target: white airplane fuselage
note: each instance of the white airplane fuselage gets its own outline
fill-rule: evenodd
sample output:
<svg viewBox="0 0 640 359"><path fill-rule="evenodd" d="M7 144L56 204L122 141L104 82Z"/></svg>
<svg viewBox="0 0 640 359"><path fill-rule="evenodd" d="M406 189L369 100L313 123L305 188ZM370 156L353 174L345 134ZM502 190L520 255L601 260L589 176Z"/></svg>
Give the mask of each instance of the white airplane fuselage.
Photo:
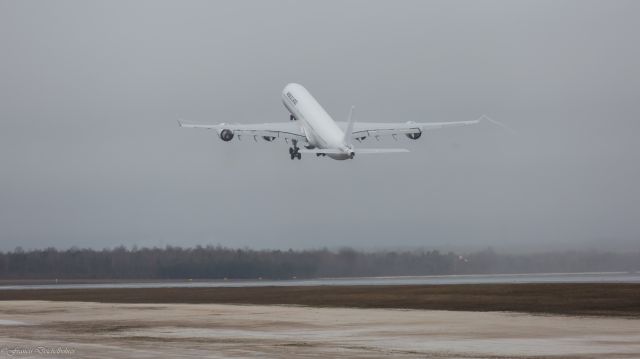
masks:
<svg viewBox="0 0 640 359"><path fill-rule="evenodd" d="M302 85L291 83L286 85L282 92L282 100L284 105L290 113L300 124L309 143L310 148L327 149L335 149L343 151L345 153L331 154L326 154L331 158L339 160L344 160L352 158L353 148L346 143L344 132L318 102Z"/></svg>

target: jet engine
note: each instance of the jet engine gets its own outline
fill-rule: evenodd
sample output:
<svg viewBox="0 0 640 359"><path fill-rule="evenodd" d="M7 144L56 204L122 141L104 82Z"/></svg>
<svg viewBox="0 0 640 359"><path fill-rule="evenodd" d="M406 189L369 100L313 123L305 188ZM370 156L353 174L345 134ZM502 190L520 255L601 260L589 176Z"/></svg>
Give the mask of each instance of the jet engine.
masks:
<svg viewBox="0 0 640 359"><path fill-rule="evenodd" d="M233 131L232 131L228 129L224 129L220 131L218 131L218 132L220 139L226 142L230 141L233 139L234 135Z"/></svg>

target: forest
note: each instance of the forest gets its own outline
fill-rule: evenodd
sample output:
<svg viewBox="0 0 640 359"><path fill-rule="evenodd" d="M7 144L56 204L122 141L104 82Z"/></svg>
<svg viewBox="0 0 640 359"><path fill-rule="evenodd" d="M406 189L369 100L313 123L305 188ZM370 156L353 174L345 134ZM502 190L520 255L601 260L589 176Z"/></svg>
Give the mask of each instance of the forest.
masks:
<svg viewBox="0 0 640 359"><path fill-rule="evenodd" d="M53 248L26 250L19 247L11 251L0 252L0 279L236 279L276 279L336 277L432 275L471 274L562 273L612 271L630 272L640 270L640 251L622 253L595 251L573 251L519 254L498 253L492 248L465 254L433 250L379 251L363 251L350 248L301 250L272 250L236 249L210 245L185 248L174 246L143 248L122 246L100 250L72 248L62 250Z"/></svg>

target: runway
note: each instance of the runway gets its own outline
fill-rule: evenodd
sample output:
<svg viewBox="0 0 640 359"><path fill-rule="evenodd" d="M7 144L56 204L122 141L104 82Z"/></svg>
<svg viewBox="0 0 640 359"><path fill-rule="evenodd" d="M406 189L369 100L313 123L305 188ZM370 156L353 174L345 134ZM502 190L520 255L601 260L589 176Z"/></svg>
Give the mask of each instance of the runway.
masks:
<svg viewBox="0 0 640 359"><path fill-rule="evenodd" d="M391 356L401 358L539 358L554 357L591 358L595 357L628 358L640 356L640 320L618 318L535 315L517 313L382 309L314 308L291 306L198 304L129 304L29 301L4 301L0 310L0 343L3 356L26 357L43 357L34 350L68 351L55 357L91 358L154 358L158 357L209 358L288 358L293 357L316 358L371 358Z"/></svg>
<svg viewBox="0 0 640 359"><path fill-rule="evenodd" d="M82 280L8 280L0 281L0 290L45 289L92 289L103 288L107 289L132 288L200 288L233 287L286 286L365 286L392 285L438 285L461 284L515 284L538 283L640 283L640 273L618 272L591 272L589 273L554 273L520 274L464 275L370 277L302 279L271 280L265 279L239 280L199 280L195 279L173 280L149 280L145 281L125 280L116 281Z"/></svg>

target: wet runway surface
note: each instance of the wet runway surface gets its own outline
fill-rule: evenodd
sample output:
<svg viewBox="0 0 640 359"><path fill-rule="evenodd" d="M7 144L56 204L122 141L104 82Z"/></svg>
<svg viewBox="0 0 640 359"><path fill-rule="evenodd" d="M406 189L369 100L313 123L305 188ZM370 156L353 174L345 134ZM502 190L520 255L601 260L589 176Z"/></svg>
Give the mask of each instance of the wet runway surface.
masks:
<svg viewBox="0 0 640 359"><path fill-rule="evenodd" d="M99 358L155 358L159 357L208 358L287 358L294 357L317 358L376 358L380 357L417 358L601 358L640 358L640 320L620 318L537 315L518 313L380 309L316 308L289 306L226 305L216 304L128 304L28 301L5 301L0 308L0 356L43 357L32 350L59 351L64 353L46 357ZM33 355L20 354L31 350Z"/></svg>
<svg viewBox="0 0 640 359"><path fill-rule="evenodd" d="M121 288L142 288L219 287L245 287L268 286L321 286L325 285L336 286L383 285L433 285L456 284L505 284L528 283L640 283L640 273L610 272L607 273L540 274L483 275L414 276L392 277L342 278L330 278L303 280L298 279L284 280L194 280L172 281L119 282L109 283L65 283L52 280L35 284L0 285L0 290L43 289Z"/></svg>

